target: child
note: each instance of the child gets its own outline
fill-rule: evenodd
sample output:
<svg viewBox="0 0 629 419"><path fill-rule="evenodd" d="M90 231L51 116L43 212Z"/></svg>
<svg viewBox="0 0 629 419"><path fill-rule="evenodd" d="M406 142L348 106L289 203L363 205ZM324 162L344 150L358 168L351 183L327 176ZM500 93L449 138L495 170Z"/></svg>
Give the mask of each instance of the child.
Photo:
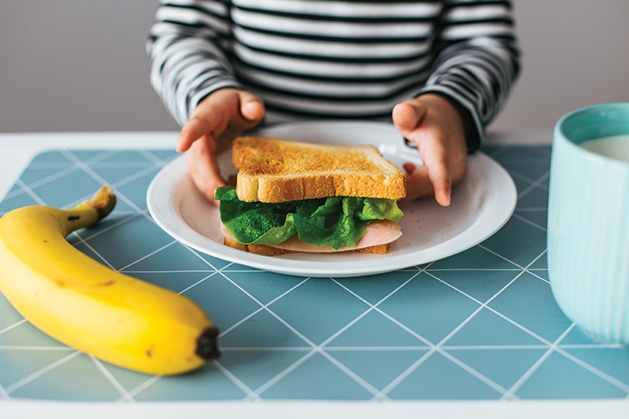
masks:
<svg viewBox="0 0 629 419"><path fill-rule="evenodd" d="M176 150L187 153L191 176L198 189L212 201L216 187L226 184L219 172L215 155L227 147L237 135L260 124L303 119L372 119L392 121L402 135L420 150L423 166L407 164L408 200L433 194L439 204L450 205L451 186L464 176L468 152L474 151L482 141L485 128L502 107L519 72L519 56L510 1L441 0L411 1L255 0L162 0L146 46L151 62L151 82L173 116L182 126Z"/></svg>

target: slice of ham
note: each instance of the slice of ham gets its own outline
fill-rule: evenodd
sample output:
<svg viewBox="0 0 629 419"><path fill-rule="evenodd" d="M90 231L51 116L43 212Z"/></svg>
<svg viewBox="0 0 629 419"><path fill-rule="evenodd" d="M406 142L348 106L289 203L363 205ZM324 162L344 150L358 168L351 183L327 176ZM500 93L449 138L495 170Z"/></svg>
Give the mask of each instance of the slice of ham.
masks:
<svg viewBox="0 0 629 419"><path fill-rule="evenodd" d="M390 220L376 220L367 225L365 234L358 242L356 247L344 247L337 250L327 246L318 246L303 242L297 238L296 234L283 243L269 246L293 252L327 253L345 251L350 251L390 243L398 239L402 234L400 225ZM236 240L221 223L221 232L227 237L232 240Z"/></svg>

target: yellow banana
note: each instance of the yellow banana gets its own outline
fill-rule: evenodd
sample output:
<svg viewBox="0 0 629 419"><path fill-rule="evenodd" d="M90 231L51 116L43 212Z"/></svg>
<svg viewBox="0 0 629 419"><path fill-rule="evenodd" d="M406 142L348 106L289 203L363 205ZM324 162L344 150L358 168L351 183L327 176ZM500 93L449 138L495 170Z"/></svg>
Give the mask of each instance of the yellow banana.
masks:
<svg viewBox="0 0 629 419"><path fill-rule="evenodd" d="M64 210L40 205L22 207L8 212L0 219L0 290L17 311L38 328L61 342L109 363L148 374L174 375L197 369L207 361L219 355L216 340L218 330L200 307L188 298L168 290L115 271L79 251L66 240L66 236L75 230L92 226L111 212L115 204L115 196L106 185L99 190L93 198L71 209Z"/></svg>

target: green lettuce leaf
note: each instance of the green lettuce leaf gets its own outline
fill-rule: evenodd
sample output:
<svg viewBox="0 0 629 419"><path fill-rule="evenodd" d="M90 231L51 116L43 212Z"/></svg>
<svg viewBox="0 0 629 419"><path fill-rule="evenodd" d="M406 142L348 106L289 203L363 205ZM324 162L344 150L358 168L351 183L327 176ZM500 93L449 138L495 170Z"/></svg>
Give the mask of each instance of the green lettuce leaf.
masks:
<svg viewBox="0 0 629 419"><path fill-rule="evenodd" d="M337 249L347 246L353 247L365 233L367 225L374 220L391 220L398 223L403 214L395 200L375 198L347 197L335 197L278 203L244 202L239 200L234 187L226 186L217 189L215 198L220 201L221 221L233 236L242 244L278 244L297 234L300 240L319 246L327 246Z"/></svg>

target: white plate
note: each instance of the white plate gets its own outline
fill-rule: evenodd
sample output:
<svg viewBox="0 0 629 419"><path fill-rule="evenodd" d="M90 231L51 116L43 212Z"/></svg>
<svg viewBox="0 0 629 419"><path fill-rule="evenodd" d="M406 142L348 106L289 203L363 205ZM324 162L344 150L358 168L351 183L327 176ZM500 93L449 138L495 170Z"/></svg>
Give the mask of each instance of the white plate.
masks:
<svg viewBox="0 0 629 419"><path fill-rule="evenodd" d="M223 245L218 209L197 191L189 177L186 159L180 156L163 168L155 177L148 188L147 199L149 212L159 226L178 241L194 249L218 258L255 268L289 275L324 277L343 277L368 275L398 270L448 257L474 246L492 235L506 223L513 213L517 199L516 188L509 174L496 162L481 152L469 156L467 175L453 190L451 206L445 208L440 206L431 198L400 205L405 214L401 221L403 236L392 244L390 252L384 255L349 252L330 254L312 254L300 253L271 257L247 253ZM402 138L392 125L375 122L301 122L273 126L258 131L256 135L333 144L373 144L393 163L399 166L408 161L421 165L417 151L406 146ZM218 157L224 176L234 172L229 152Z"/></svg>

